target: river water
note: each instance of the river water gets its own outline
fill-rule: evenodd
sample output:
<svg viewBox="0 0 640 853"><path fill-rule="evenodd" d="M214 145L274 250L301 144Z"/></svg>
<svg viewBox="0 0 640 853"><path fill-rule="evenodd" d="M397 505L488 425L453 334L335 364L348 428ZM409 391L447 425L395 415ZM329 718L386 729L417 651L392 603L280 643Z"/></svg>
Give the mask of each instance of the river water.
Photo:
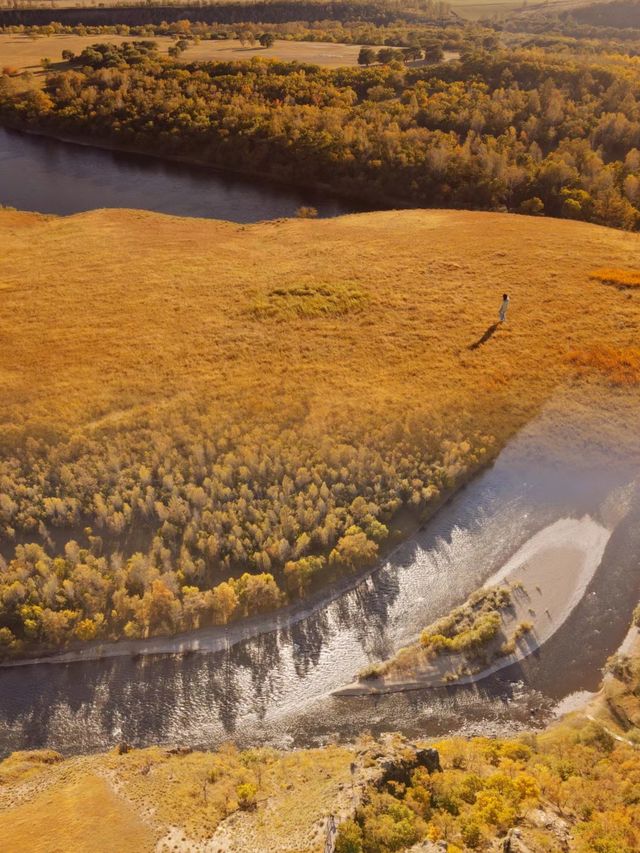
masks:
<svg viewBox="0 0 640 853"><path fill-rule="evenodd" d="M48 746L70 753L108 748L122 738L136 745L175 742L210 748L232 738L241 744L268 743L278 746L318 744L331 737L351 738L363 731L401 730L411 735L435 735L447 732L502 731L543 722L553 705L574 691L597 689L603 663L622 641L640 593L640 456L589 425L580 430L553 410L522 432L502 451L495 463L455 497L418 534L395 551L383 566L348 592L302 616L263 623L216 651L201 650L187 655L120 656L101 661L34 665L0 671L0 751ZM361 698L336 698L331 692L351 681L364 664L383 658L416 637L422 627L460 601L493 574L532 537L562 519L583 519L586 514L611 531L601 562L581 602L553 638L529 658L476 685ZM611 413L605 406L603 419L611 421Z"/></svg>
<svg viewBox="0 0 640 853"><path fill-rule="evenodd" d="M109 151L11 131L0 128L0 204L24 210L65 215L98 208L138 208L176 215L214 218L243 223L294 216L300 206L314 206L321 217L334 216L362 209L321 192L294 189L270 182L233 176L213 169L172 162L146 156Z"/></svg>

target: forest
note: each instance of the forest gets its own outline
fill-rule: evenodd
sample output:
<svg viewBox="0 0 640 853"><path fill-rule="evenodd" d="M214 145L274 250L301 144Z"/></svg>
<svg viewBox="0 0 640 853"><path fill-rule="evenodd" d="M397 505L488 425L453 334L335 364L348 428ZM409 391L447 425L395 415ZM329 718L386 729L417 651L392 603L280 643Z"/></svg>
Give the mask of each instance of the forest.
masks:
<svg viewBox="0 0 640 853"><path fill-rule="evenodd" d="M159 56L148 40L115 47L100 43L72 59L74 69L49 74L43 91L26 88L5 75L0 94L0 121L9 126L62 135L264 175L293 184L325 186L375 205L469 207L568 217L626 229L637 227L640 198L640 147L639 78L633 58L603 56L570 58L535 48L503 51L496 48L463 52L459 61L415 67L396 60L360 69L324 70L311 66L253 59L247 62L182 64Z"/></svg>
<svg viewBox="0 0 640 853"><path fill-rule="evenodd" d="M422 23L451 18L450 6L441 0L418 0L408 3L393 2L393 0L351 0L347 2L327 0L261 0L246 2L225 2L199 3L193 7L183 3L170 3L120 4L110 7L91 6L83 8L64 8L55 10L55 21L71 25L79 24L92 25L125 24L132 25L170 23L185 19L207 23L284 23L290 21L328 20L345 21L367 21L378 25L396 21ZM52 21L52 11L36 8L0 9L0 25L46 25Z"/></svg>
<svg viewBox="0 0 640 853"><path fill-rule="evenodd" d="M76 438L52 448L47 437L33 438L0 462L0 528L3 540L18 542L2 573L0 597L0 652L16 654L26 647L57 647L76 641L123 636L133 638L215 625L272 610L341 574L372 564L389 535L388 524L405 504L418 514L483 458L487 449L464 440L457 444L431 432L417 431L413 442L393 441L393 432L363 435L358 443L323 440L312 430L295 429L277 421L263 422L250 430L222 421L219 414L202 414L199 418L174 416L123 432Z"/></svg>

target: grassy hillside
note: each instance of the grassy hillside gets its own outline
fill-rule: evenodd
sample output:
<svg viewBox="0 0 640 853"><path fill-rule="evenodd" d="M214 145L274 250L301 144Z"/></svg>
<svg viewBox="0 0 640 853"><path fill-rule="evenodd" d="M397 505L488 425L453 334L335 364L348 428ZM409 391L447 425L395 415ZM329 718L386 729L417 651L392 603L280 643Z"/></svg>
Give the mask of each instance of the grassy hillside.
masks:
<svg viewBox="0 0 640 853"><path fill-rule="evenodd" d="M243 226L128 211L99 211L62 219L0 210L0 291L3 302L0 332L1 547L8 565L1 575L0 639L7 654L97 637L144 636L214 623L267 610L372 561L438 504L438 499L489 461L504 442L565 382L604 382L634 387L640 377L637 336L640 293L625 284L637 267L639 236L579 223L494 214L438 211L391 212L320 221L294 220ZM508 323L495 326L503 290L512 296ZM590 275L623 275L621 289Z"/></svg>

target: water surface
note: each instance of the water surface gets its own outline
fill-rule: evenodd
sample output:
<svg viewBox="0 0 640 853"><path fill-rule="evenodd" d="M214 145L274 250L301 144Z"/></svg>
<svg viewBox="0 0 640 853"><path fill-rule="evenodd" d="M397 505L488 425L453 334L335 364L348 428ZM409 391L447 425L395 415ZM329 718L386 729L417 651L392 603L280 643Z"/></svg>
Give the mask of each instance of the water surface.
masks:
<svg viewBox="0 0 640 853"><path fill-rule="evenodd" d="M16 132L0 128L0 204L24 210L65 215L98 208L136 208L183 216L206 217L244 223L294 216L300 206L314 206L321 217L331 217L359 209L326 193L295 189L263 180L243 178L212 169L168 161L148 156L109 151Z"/></svg>

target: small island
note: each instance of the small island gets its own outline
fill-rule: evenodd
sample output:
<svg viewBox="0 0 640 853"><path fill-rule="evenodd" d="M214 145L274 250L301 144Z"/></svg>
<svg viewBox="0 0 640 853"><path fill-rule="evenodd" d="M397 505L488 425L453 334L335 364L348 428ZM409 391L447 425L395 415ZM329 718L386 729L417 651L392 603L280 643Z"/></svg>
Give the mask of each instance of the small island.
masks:
<svg viewBox="0 0 640 853"><path fill-rule="evenodd" d="M582 598L601 561L610 533L606 528L588 516L581 519L562 519L536 533L484 587L476 591L462 604L424 629L417 642L399 650L394 657L379 663L373 663L359 674L357 681L333 694L345 697L471 683L526 657L550 638L562 625Z"/></svg>

